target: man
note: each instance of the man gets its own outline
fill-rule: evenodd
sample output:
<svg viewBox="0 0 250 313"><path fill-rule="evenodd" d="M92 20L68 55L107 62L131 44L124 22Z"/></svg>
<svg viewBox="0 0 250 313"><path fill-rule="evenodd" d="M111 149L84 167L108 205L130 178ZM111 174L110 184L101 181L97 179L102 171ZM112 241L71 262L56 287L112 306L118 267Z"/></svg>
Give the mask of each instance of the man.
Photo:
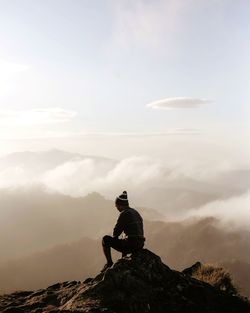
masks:
<svg viewBox="0 0 250 313"><path fill-rule="evenodd" d="M104 236L102 241L103 251L107 261L102 271L102 272L109 268L113 265L111 254L111 247L117 251L122 252L122 256L132 253L138 250L143 248L145 239L144 237L143 224L143 220L139 213L134 209L129 207L129 204L126 190L121 195L116 198L115 203L117 209L120 213L119 217L113 231L113 237L109 236ZM119 237L123 232L127 237L124 239L119 239Z"/></svg>

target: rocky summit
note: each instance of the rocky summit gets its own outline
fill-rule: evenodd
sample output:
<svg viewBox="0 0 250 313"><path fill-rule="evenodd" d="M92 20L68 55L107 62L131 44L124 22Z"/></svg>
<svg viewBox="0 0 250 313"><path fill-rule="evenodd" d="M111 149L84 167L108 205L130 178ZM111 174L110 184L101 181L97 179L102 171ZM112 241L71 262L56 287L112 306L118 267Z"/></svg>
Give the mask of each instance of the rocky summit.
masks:
<svg viewBox="0 0 250 313"><path fill-rule="evenodd" d="M7 313L54 313L58 312L63 313L76 313L80 312L97 313L164 313L250 313L250 305L247 300L239 297L230 295L223 291L219 290L204 282L195 279L187 274L172 270L166 265L162 263L160 257L147 250L146 248L132 255L118 260L111 268L93 278L88 278L84 282L76 281L58 283L41 290L35 291L21 291L6 295L0 296L0 312Z"/></svg>

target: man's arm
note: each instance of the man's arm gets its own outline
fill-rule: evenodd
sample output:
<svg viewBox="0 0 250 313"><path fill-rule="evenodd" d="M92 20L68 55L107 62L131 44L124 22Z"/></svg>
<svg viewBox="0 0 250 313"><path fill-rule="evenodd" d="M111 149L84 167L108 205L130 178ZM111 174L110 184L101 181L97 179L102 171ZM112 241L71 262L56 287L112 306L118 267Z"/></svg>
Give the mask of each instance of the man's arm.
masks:
<svg viewBox="0 0 250 313"><path fill-rule="evenodd" d="M119 237L120 235L124 230L124 212L121 212L116 224L113 231L113 237Z"/></svg>

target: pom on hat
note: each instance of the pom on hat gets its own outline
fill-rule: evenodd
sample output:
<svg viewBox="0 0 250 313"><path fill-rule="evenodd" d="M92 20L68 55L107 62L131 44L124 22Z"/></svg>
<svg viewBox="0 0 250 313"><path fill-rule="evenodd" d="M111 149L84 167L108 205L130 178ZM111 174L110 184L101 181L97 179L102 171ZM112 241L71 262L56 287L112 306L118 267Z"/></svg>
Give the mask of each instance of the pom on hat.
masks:
<svg viewBox="0 0 250 313"><path fill-rule="evenodd" d="M122 205L129 205L127 194L126 190L125 192L124 190L123 193L116 198L116 203Z"/></svg>
<svg viewBox="0 0 250 313"><path fill-rule="evenodd" d="M127 193L128 192L124 191L123 192L119 197L118 195L117 199L124 201L128 201L127 194Z"/></svg>

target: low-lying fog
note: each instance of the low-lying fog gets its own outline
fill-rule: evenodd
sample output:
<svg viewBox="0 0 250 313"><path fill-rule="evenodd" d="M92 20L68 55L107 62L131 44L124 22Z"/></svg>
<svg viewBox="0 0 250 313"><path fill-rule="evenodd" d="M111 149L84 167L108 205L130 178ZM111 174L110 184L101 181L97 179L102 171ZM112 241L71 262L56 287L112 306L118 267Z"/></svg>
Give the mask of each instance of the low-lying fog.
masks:
<svg viewBox="0 0 250 313"><path fill-rule="evenodd" d="M137 208L141 213L145 220L146 247L159 254L168 265L174 268L181 269L197 261L223 263L234 272L235 277L246 294L250 293L247 285L249 277L234 265L239 263L248 272L250 260L249 202L250 204L250 168L245 167L215 166L204 169L187 167L174 162L167 164L158 159L138 156L118 160L70 153L57 150L43 152L23 152L11 154L0 158L0 278L0 291L4 292L19 289L40 288L58 281L74 279L80 280L88 276L95 275L106 260L102 257L100 238L105 234L111 233L119 212L114 208L114 198L124 190L127 190L131 206Z"/></svg>

